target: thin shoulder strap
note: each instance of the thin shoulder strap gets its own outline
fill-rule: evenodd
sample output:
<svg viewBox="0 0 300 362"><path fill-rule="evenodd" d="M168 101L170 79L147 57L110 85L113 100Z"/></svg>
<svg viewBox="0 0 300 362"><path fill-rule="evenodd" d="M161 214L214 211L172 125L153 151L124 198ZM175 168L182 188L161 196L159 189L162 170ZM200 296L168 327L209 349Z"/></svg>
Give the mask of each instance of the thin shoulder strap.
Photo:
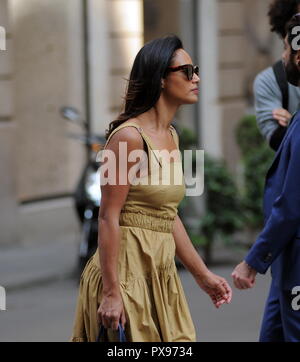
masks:
<svg viewBox="0 0 300 362"><path fill-rule="evenodd" d="M115 128L110 134L107 140L102 148L98 153L96 159L98 160L100 159L100 155L101 153L106 147L114 133L123 128L131 126L135 127L139 132L146 143L149 147L149 148L153 150L157 148L152 144L152 142L149 137L145 134L142 128L136 124L132 122L127 122L125 123L124 123ZM155 154L155 156L156 158L160 165L161 165L161 163L157 157Z"/></svg>
<svg viewBox="0 0 300 362"><path fill-rule="evenodd" d="M127 125L131 125L137 128L143 138L148 145L151 150L152 150L155 157L161 167L162 167L162 164L160 160L156 154L154 150L158 150L158 148L153 144L151 139L150 138L143 130L143 128L133 123L128 122ZM176 145L178 150L179 150L179 138L176 130L174 126L170 125L170 130Z"/></svg>
<svg viewBox="0 0 300 362"><path fill-rule="evenodd" d="M155 145L153 144L151 139L148 136L143 130L143 128L136 124L132 122L127 122L126 126L132 126L136 128L140 133L142 137L143 137L145 141L149 146L152 150L156 149Z"/></svg>
<svg viewBox="0 0 300 362"><path fill-rule="evenodd" d="M162 167L162 164L160 160L156 154L155 150L159 150L158 149L152 142L152 141L148 135L143 131L142 127L140 127L135 124L131 123L133 126L137 127L137 128L147 144L148 144L149 148L152 150L155 157L161 167ZM178 150L179 150L179 146L178 137L177 133L174 127L171 124L170 129L171 133Z"/></svg>
<svg viewBox="0 0 300 362"><path fill-rule="evenodd" d="M109 142L111 138L114 134L115 133L119 130L127 126L128 124L127 122L126 124L122 124L116 127L110 134L104 145L102 146L100 150L97 154L96 157L96 161L100 161L101 157L101 155L105 149Z"/></svg>
<svg viewBox="0 0 300 362"><path fill-rule="evenodd" d="M125 127L132 126L136 128L145 140L148 145L149 145L152 150L156 149L156 147L152 142L152 141L148 135L143 131L143 128L133 122L127 122L125 123L124 123L119 126L112 131L104 146L103 145L103 149L106 147L110 139L115 132ZM179 147L179 144L178 135L174 127L174 126L171 125L170 128L172 134L176 144L177 144L177 147Z"/></svg>
<svg viewBox="0 0 300 362"><path fill-rule="evenodd" d="M128 122L127 125L128 126L132 126L136 128L138 130L145 141L146 143L152 151L156 150L157 148L152 142L152 140L148 136L143 130L143 128L132 122ZM162 166L162 165L160 161L155 152L153 152L154 155L156 159L160 166L161 168Z"/></svg>
<svg viewBox="0 0 300 362"><path fill-rule="evenodd" d="M126 127L131 126L135 127L139 132L151 150L156 150L157 148L152 142L152 141L148 135L143 131L143 128L133 122L127 122L122 124L113 130L110 135L102 149L99 153L103 150L104 150L113 134L119 130ZM177 133L174 127L171 124L170 128L173 138L178 149L179 149L179 138ZM162 165L155 152L153 152L160 166L162 167Z"/></svg>
<svg viewBox="0 0 300 362"><path fill-rule="evenodd" d="M179 137L177 132L174 126L172 125L171 124L170 129L172 134L178 149L179 149Z"/></svg>
<svg viewBox="0 0 300 362"><path fill-rule="evenodd" d="M142 128L136 124L132 122L127 122L125 123L124 123L119 126L112 131L104 146L103 145L103 149L106 147L109 141L113 135L114 133L123 128L131 126L135 127L139 132L152 149L154 149L152 142L146 134L144 133Z"/></svg>
<svg viewBox="0 0 300 362"><path fill-rule="evenodd" d="M137 128L140 133L152 150L156 150L157 148L154 144L149 136L144 132L142 127L139 126L134 123L128 122L127 125L131 125ZM179 144L178 135L174 127L171 124L170 129L170 130L177 146L179 149Z"/></svg>
<svg viewBox="0 0 300 362"><path fill-rule="evenodd" d="M282 94L282 105L284 109L288 110L289 104L289 91L288 84L285 71L283 65L282 61L280 60L273 65L273 69L275 76L277 82Z"/></svg>
<svg viewBox="0 0 300 362"><path fill-rule="evenodd" d="M122 128L123 128L127 125L122 124L120 125L113 130L110 134L103 147L102 150L104 150L109 142L114 133L115 133Z"/></svg>

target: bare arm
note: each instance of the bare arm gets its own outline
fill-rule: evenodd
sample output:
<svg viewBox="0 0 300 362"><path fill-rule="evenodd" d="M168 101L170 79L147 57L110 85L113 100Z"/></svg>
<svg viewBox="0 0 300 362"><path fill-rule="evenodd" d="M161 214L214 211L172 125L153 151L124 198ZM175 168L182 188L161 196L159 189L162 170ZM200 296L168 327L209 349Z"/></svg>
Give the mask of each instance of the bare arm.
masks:
<svg viewBox="0 0 300 362"><path fill-rule="evenodd" d="M143 142L137 130L132 127L128 127L117 131L112 137L106 149L113 151L115 158L116 179L115 184L101 184L101 190L102 194L101 205L99 212L99 226L98 241L103 288L102 292L103 298L98 311L99 321L104 324L105 328L112 328L117 329L120 317L124 328L125 320L124 310L119 286L118 265L118 260L120 241L120 232L119 219L121 210L126 200L130 186L128 178L128 172L133 166L137 166L140 162L128 162L128 155L132 150L143 150ZM126 142L127 146L126 164L125 161L119 168L119 161L120 157L119 150L119 142ZM122 186L121 179L128 180ZM108 172L104 172L104 176L108 177ZM110 171L114 166L110 165L109 167Z"/></svg>
<svg viewBox="0 0 300 362"><path fill-rule="evenodd" d="M177 214L175 221L173 230L173 234L176 246L176 255L195 278L202 278L208 271L208 269L200 256L193 245L179 216Z"/></svg>
<svg viewBox="0 0 300 362"><path fill-rule="evenodd" d="M117 213L113 214L114 213L108 214L108 212L99 218L99 227L98 242L100 253L100 262L102 274L103 286L103 294L108 296L111 295L115 295L119 293L119 280L117 271L118 255L119 250L120 230L118 220Z"/></svg>
<svg viewBox="0 0 300 362"><path fill-rule="evenodd" d="M202 259L194 247L179 216L177 214L173 229L173 235L176 246L176 254L177 256L194 277L197 283L210 297L217 309L223 304L231 302L232 291L229 285L225 279L216 275L209 271Z"/></svg>

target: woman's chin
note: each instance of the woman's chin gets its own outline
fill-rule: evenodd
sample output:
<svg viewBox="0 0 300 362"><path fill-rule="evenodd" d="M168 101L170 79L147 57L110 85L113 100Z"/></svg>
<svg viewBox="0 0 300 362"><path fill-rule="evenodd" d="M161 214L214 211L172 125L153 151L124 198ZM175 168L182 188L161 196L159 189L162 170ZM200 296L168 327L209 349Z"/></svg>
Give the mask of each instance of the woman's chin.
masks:
<svg viewBox="0 0 300 362"><path fill-rule="evenodd" d="M194 104L198 102L198 95L192 95L194 96L190 97L189 98L185 103L186 104Z"/></svg>

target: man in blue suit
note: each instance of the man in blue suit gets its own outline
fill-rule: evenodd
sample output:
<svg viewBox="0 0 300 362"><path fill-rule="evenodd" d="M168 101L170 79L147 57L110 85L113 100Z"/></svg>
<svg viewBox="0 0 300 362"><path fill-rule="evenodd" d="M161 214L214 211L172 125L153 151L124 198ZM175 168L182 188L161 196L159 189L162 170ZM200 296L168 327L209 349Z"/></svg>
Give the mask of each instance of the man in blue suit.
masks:
<svg viewBox="0 0 300 362"><path fill-rule="evenodd" d="M266 177L264 199L264 212L265 220L264 227L243 262L236 267L232 274L235 286L239 289L245 289L254 287L257 272L264 275L271 265L272 281L269 295L266 304L260 335L260 342L300 341L300 300L299 296L300 288L300 112L298 111L292 118L287 132L277 152ZM285 39L285 50L283 54L283 59L288 81L295 86L300 87L300 14L296 14L289 23L287 27L287 35Z"/></svg>

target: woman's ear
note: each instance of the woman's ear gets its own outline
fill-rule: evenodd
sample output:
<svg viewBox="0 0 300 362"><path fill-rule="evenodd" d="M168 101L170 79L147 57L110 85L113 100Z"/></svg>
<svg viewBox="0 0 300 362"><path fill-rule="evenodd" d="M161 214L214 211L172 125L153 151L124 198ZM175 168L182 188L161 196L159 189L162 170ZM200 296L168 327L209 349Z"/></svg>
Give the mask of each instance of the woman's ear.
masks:
<svg viewBox="0 0 300 362"><path fill-rule="evenodd" d="M165 81L163 78L161 81L161 88L164 89L165 87Z"/></svg>

